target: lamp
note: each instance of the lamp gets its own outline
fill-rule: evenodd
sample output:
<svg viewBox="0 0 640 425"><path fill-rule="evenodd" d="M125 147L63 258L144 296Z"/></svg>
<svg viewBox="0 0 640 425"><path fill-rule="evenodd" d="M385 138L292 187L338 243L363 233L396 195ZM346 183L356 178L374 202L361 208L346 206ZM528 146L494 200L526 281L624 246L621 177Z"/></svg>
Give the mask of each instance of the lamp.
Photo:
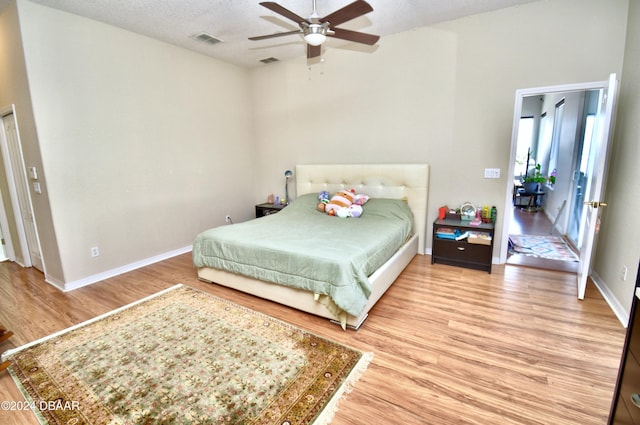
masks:
<svg viewBox="0 0 640 425"><path fill-rule="evenodd" d="M285 205L288 205L289 203L289 198L288 185L289 179L293 174L291 170L286 170L284 174L285 176L286 181L285 184Z"/></svg>

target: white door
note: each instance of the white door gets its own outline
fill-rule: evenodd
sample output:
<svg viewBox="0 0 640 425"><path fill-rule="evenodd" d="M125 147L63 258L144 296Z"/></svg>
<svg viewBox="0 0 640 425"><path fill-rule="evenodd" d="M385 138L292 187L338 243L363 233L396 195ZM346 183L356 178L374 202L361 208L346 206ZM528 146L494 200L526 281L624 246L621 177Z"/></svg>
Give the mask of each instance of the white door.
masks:
<svg viewBox="0 0 640 425"><path fill-rule="evenodd" d="M14 113L2 117L6 144L2 148L12 202L20 247L15 252L17 261L26 267L32 266L39 270L44 271L41 253L32 206L22 151Z"/></svg>
<svg viewBox="0 0 640 425"><path fill-rule="evenodd" d="M587 171L587 179L585 189L585 207L582 214L581 232L584 233L578 237L582 242L580 249L580 260L578 274L578 299L584 299L587 281L591 266L591 261L597 239L602 208L607 205L604 201L604 190L606 179L608 159L613 133L614 116L617 94L617 84L616 75L612 74L608 82L608 86L602 89L600 96L598 110L595 123L594 139L590 150Z"/></svg>

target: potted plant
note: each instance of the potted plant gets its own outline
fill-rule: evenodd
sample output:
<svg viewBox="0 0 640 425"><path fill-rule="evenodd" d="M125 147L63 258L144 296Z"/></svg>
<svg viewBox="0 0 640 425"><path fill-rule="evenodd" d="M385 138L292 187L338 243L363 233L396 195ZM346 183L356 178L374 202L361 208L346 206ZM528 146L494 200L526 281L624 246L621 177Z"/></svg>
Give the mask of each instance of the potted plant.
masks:
<svg viewBox="0 0 640 425"><path fill-rule="evenodd" d="M544 183L548 180L546 177L542 175L541 170L541 165L538 163L527 176L524 177L523 181L523 185L525 192L530 193L539 192L539 184Z"/></svg>

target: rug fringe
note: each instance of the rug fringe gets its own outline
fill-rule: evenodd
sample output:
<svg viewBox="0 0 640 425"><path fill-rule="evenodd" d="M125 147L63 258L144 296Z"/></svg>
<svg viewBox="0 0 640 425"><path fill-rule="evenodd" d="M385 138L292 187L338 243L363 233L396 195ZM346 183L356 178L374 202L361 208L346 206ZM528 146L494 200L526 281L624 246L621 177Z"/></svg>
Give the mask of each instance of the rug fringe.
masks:
<svg viewBox="0 0 640 425"><path fill-rule="evenodd" d="M143 302L184 286L183 284L177 284L173 286L161 291L116 309L75 325L26 344L3 352L0 356L0 361L4 361L5 358L23 350L69 332L85 326L120 312Z"/></svg>
<svg viewBox="0 0 640 425"><path fill-rule="evenodd" d="M349 374L346 379L327 404L323 410L318 416L312 425L328 425L332 420L335 414L338 410L338 406L340 402L346 395L352 391L356 384L364 373L373 359L374 354L365 352Z"/></svg>

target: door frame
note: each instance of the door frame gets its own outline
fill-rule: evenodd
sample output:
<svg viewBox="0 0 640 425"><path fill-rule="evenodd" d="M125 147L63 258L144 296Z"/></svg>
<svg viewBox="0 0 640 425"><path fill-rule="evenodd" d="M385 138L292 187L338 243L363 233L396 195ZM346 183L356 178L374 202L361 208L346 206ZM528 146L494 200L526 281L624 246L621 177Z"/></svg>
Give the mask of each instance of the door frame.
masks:
<svg viewBox="0 0 640 425"><path fill-rule="evenodd" d="M555 93L595 90L606 89L609 84L608 80L592 82L569 84L522 89L516 89L512 130L512 136L509 160L508 175L505 191L505 201L501 239L501 248L499 256L499 264L505 264L507 259L508 251L509 230L511 222L511 214L505 213L513 207L512 203L513 183L515 176L513 170L516 157L518 131L520 118L522 113L523 99L530 96L537 96Z"/></svg>
<svg viewBox="0 0 640 425"><path fill-rule="evenodd" d="M29 183L26 176L26 171L24 159L24 154L20 138L20 133L18 125L16 112L14 103L11 105L0 109L0 118L3 124L0 130L0 148L3 159L0 170L3 170L6 177L11 201L14 214L15 230L19 243L19 247L15 247L11 242L11 252L14 256L9 259L24 267L30 267L34 266L31 256L31 250L35 250L42 261L42 272L45 273L45 267L39 240L38 230L33 211L33 204L29 188ZM33 219L36 246L30 249L21 210L17 186L19 178L20 184L25 185L25 191L26 199L23 200L28 206ZM13 116L18 142L17 158L22 166L20 170L17 170L12 167L6 132L4 126L4 120L9 114ZM10 239L12 233L7 221L7 228L3 229L5 240ZM18 258L16 254L18 249L22 258ZM0 217L8 218L5 211ZM1 209L5 209L3 204Z"/></svg>

